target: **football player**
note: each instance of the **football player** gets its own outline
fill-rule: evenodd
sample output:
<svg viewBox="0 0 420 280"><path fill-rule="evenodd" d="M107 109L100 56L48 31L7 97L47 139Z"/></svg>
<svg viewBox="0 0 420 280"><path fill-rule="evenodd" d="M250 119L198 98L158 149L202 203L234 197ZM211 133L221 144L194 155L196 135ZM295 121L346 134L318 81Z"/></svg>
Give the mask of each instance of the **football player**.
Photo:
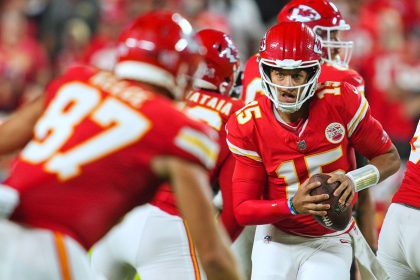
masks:
<svg viewBox="0 0 420 280"><path fill-rule="evenodd" d="M341 182L334 193L343 207L349 207L356 192L376 184L398 170L400 163L397 151L380 124L371 116L369 106L366 100L355 87L345 82L331 82L317 84L321 69L322 41L311 28L300 22L284 22L274 26L267 31L261 42L259 54L259 67L265 94L247 105L230 118L226 126L228 146L235 156L236 162L233 180L233 199L235 216L241 225L258 225L252 255L252 278L257 279L319 279L319 275L327 279L349 279L352 256L351 239L349 233L355 227L351 222L344 231L335 231L322 227L311 215L325 216L330 206L322 203L329 195L310 196L310 192L318 183L308 184L308 178L317 173L328 173L331 177L328 182ZM369 165L353 170L351 154L353 147L371 161Z"/></svg>
<svg viewBox="0 0 420 280"><path fill-rule="evenodd" d="M420 233L420 227L418 223L420 216L420 189L419 185L420 179L420 120L419 120L415 134L410 142L411 146L411 152L403 181L399 189L393 198L384 220L379 237L378 254L378 259L383 265L392 280L403 280L420 279L420 253L417 239Z"/></svg>
<svg viewBox="0 0 420 280"><path fill-rule="evenodd" d="M92 279L92 274L85 251L101 238L132 208L150 201L162 182L170 180L208 279L239 279L234 260L228 248L228 240L216 223L210 197L207 170L213 168L218 155L217 135L202 124L192 120L173 106L172 101L163 95L180 99L188 89L194 72L202 58L200 46L188 21L178 14L167 12L152 12L139 17L123 31L119 39L118 60L113 74L84 66L75 67L51 83L44 98L19 111L0 127L0 152L12 151L28 142L14 164L13 171L4 184L16 206L8 220L2 219L0 223L1 252L0 257L0 279Z"/></svg>
<svg viewBox="0 0 420 280"><path fill-rule="evenodd" d="M123 268L129 265L139 273L142 279L168 279L168 275L173 279L206 279L197 257L187 224L180 214L175 202L175 195L169 185L165 184L160 189L151 203L137 208L129 213L122 223L115 228L93 248L92 262L96 270L108 279L126 279ZM204 66L199 77L195 82L195 90L191 91L186 98L184 111L189 115L204 122L219 134L220 153L215 167L210 176L212 185L220 185L224 202L221 220L233 238L239 233L241 229L236 222L233 215L231 192L231 182L235 161L226 144L226 134L224 127L230 115L243 106L243 101L230 97L240 62L237 47L228 35L220 31L205 29L196 34L207 50L204 60ZM201 234L206 235L206 231Z"/></svg>
<svg viewBox="0 0 420 280"><path fill-rule="evenodd" d="M350 29L337 7L331 1L325 0L292 0L280 11L277 17L278 22L289 22L294 21L303 22L312 28L321 37L323 46L321 72L318 82L334 81L343 82L347 82L356 87L361 94L364 94L365 88L364 78L354 70L349 68L353 45L352 41L341 41L339 38L340 34ZM375 222L375 205L368 188L358 193L358 201L355 207L356 219L364 236L368 242L370 247L375 251L377 246L377 236ZM258 96L264 94L262 88L261 79L258 68L257 56L255 55L248 60L244 70L243 89L242 98L247 103L254 100ZM354 168L356 168L356 160L353 160ZM364 161L361 157L359 160Z"/></svg>
<svg viewBox="0 0 420 280"><path fill-rule="evenodd" d="M353 41L340 41L340 35L344 32L350 29L350 25L346 23L339 10L331 1L325 0L293 0L288 3L279 13L277 17L278 22L287 22L294 21L303 22L309 26L322 40L322 58L321 73L319 79L320 83L330 81L347 82L355 86L363 96L366 88L363 77L356 71L349 67L353 46ZM377 245L377 230L375 220L375 205L369 189L365 189L358 193L358 197L357 202L354 207L354 212L356 220L364 237L365 237L371 249L376 253ZM366 159L357 154L358 160L354 157L353 164L353 169L357 167L357 162L361 165L367 165ZM350 153L350 156L355 156Z"/></svg>

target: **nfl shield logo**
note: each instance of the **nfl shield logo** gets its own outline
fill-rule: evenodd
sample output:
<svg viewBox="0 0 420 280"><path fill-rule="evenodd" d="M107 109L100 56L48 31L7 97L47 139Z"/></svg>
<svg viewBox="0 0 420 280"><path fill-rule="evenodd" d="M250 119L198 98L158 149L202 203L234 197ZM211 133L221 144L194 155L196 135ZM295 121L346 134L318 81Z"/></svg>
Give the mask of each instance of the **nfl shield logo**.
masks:
<svg viewBox="0 0 420 280"><path fill-rule="evenodd" d="M307 147L306 142L303 140L301 140L297 142L297 146L300 151L305 150Z"/></svg>

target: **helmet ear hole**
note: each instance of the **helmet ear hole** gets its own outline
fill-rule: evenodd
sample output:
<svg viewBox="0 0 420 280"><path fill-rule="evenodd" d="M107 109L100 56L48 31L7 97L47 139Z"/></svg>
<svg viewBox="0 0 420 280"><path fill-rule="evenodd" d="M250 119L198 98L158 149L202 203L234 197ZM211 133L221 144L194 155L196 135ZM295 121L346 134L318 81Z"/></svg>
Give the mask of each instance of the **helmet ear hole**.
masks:
<svg viewBox="0 0 420 280"><path fill-rule="evenodd" d="M263 64L262 67L263 70L266 76L270 78L271 81L271 70L274 68Z"/></svg>
<svg viewBox="0 0 420 280"><path fill-rule="evenodd" d="M318 69L316 68L318 67L313 66L315 67L312 67L304 69L304 70L308 75L307 81L308 80L310 80L316 73Z"/></svg>

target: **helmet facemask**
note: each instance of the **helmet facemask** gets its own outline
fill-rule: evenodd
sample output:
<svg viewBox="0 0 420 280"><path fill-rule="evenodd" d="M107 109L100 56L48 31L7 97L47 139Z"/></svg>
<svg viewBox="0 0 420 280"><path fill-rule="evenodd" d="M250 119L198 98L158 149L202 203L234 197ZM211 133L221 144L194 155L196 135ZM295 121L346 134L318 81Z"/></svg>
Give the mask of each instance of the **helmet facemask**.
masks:
<svg viewBox="0 0 420 280"><path fill-rule="evenodd" d="M341 67L345 68L349 68L349 63L351 59L353 47L353 41L340 41L338 38L338 34L334 34L334 32L339 33L337 32L350 30L350 26L343 22L338 26L329 27L321 26L316 26L313 28L314 32L322 38L323 54L322 60L330 64Z"/></svg>
<svg viewBox="0 0 420 280"><path fill-rule="evenodd" d="M320 64L318 60L312 61L303 61L290 60L276 61L265 59L260 59L259 66L262 79L262 85L267 96L273 103L275 107L281 111L288 113L293 113L299 110L305 102L311 98L314 94L321 69ZM282 86L272 82L270 75L270 71L272 68L283 69L287 70L288 69L294 70L295 69L303 70L308 73L308 77L307 81L301 85L291 86ZM292 103L280 102L278 97L279 93L279 90L291 90L289 89L297 90L296 101Z"/></svg>

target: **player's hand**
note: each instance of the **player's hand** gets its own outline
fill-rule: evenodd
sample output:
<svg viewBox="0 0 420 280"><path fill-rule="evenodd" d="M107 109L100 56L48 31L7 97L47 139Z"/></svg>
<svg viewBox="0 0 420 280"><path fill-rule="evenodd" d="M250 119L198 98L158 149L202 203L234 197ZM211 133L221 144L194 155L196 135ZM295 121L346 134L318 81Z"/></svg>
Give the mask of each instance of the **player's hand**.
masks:
<svg viewBox="0 0 420 280"><path fill-rule="evenodd" d="M355 193L355 187L351 179L347 176L343 174L337 174L329 173L330 177L327 182L328 183L332 183L338 181L340 182L340 184L334 192L333 196L340 196L339 201L340 204L344 206L349 206L351 203L354 197Z"/></svg>
<svg viewBox="0 0 420 280"><path fill-rule="evenodd" d="M307 179L298 189L295 195L292 200L293 205L296 210L299 214L310 214L314 215L323 216L327 215L326 209L327 211L331 206L328 204L322 204L321 202L329 198L329 194L324 194L311 196L310 191L320 186L320 183L318 182L309 183L309 179Z"/></svg>

